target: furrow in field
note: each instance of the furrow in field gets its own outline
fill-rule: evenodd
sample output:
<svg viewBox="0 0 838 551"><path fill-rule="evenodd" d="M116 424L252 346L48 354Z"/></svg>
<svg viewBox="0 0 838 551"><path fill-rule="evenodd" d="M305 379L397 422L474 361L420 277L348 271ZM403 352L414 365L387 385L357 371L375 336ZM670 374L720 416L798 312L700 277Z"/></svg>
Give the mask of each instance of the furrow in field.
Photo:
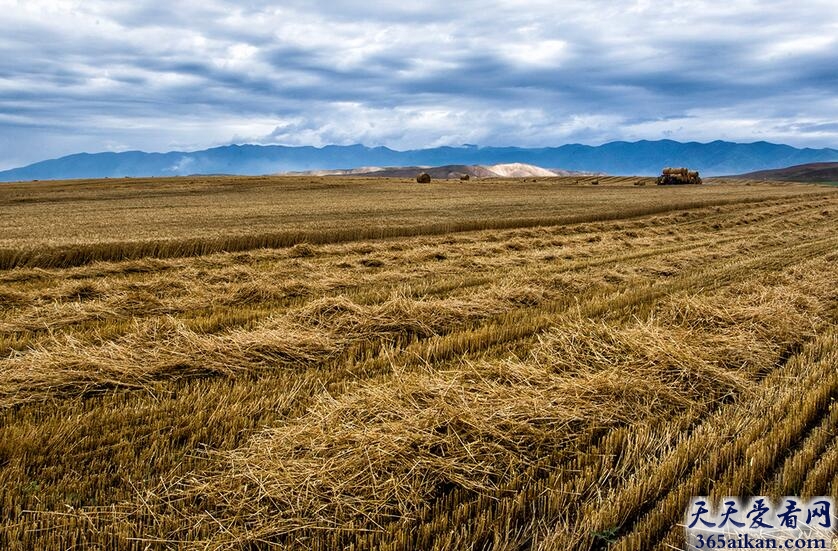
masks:
<svg viewBox="0 0 838 551"><path fill-rule="evenodd" d="M464 356L470 358L490 357L513 349L516 342L532 339L536 335L559 322L570 308L574 316L596 318L605 315L625 317L635 315L657 300L696 288L706 291L726 285L735 280L744 271L762 269L776 270L834 249L838 243L835 238L825 238L816 243L808 243L795 246L777 246L770 255L766 252L752 259L723 263L721 267L707 266L700 270L676 277L669 281L651 283L644 287L611 294L597 294L587 297L582 301L549 301L535 307L512 310L483 322L477 327L434 336L408 345L399 350L392 350L383 356L376 356L347 367L349 374L367 377L390 372L394 364L407 368L415 368L430 365L437 366ZM342 367L336 375L340 380L346 376Z"/></svg>
<svg viewBox="0 0 838 551"><path fill-rule="evenodd" d="M559 468L560 474L551 476L545 487L561 492L566 497L570 494L578 496L585 495L595 489L601 493L609 486L608 479L620 478L618 465L613 464L616 460L627 461L626 456L633 457L636 462L647 456L655 446L665 446L667 441L672 442L675 437L691 430L693 425L699 421L696 411L691 411L670 427L669 436L665 437L666 431L658 429L646 433L649 443L646 447L636 442L638 434L635 430L621 432L630 435L614 439L621 431L607 437L603 446L592 443L591 448L584 450L580 463L566 464ZM532 493L532 486L527 486L524 490L520 490L511 498L501 498L500 503L512 518L518 518L523 528L537 509L539 518L554 519L556 524L567 524L572 520L574 507L563 506L561 497L553 495L553 499L540 505L521 498ZM607 527L593 531L605 538L611 533L612 528ZM576 548L579 542L563 541L559 547ZM510 522L510 516L499 515L497 522ZM627 446L640 448L633 455L627 452ZM636 504L641 500L633 497L626 502ZM574 486L573 481L589 481L580 486ZM704 443L699 442L695 450L704 450ZM586 530L584 528L573 532L577 537ZM580 515L580 520L593 512ZM597 500L597 508L603 504ZM460 521L468 522L468 516ZM508 512L517 510L517 515ZM612 503L607 498L604 503ZM592 494L591 499L595 498L597 494Z"/></svg>
<svg viewBox="0 0 838 551"><path fill-rule="evenodd" d="M588 465L584 463L580 465L575 464L564 467L571 473L585 472L586 477L579 477L575 474L568 475L569 479L565 482L557 481L551 482L549 486L555 488L564 488L574 480L581 478L588 480L603 480L593 486L599 488L599 492L603 490L603 481L619 476L616 472L609 472L609 469L616 468L613 463L601 462L600 459L611 458L624 458L626 453L622 443L616 448L599 448L593 443L591 448L585 451L583 458L591 461ZM545 509L539 508L539 514L551 518L559 518L564 517L563 522L567 522L568 510L558 509ZM673 429L672 435L676 435L690 429L694 422L686 418L683 423L679 421ZM590 491L590 487L579 487L573 490L565 490L577 495ZM651 438L657 444L662 445L670 438L662 438L664 434L658 433L658 438ZM632 440L638 436L635 432L631 432L631 438L620 440L627 444L632 444ZM648 452L641 452L636 456L640 459L648 456ZM531 512L522 516L525 519L530 519ZM695 411L687 416L695 419ZM609 530L605 529L600 532L606 535ZM638 503L633 498L630 503ZM523 512L530 511L524 507Z"/></svg>
<svg viewBox="0 0 838 551"><path fill-rule="evenodd" d="M825 431L834 442L836 412L835 399L838 395L838 387L833 386L830 408L829 401L813 406L823 412L823 417L810 416L810 411L791 411L776 423L787 425L787 430L781 434L775 431L748 449L739 464L731 464L725 476L713 482L711 500L716 501L725 495L742 495L749 496L764 495L776 500L788 495L808 497L813 496L828 495L829 478L838 464L828 451L813 452L813 449L821 447ZM684 530L682 525L674 525L658 543L655 548L661 550L684 545ZM759 486L762 480L783 476L784 486ZM808 425L796 421L800 414L812 419ZM789 469L789 462L793 459L797 460L794 470ZM810 464L804 467L799 466L805 461ZM805 408L805 403L801 401L800 405ZM803 448L796 454L799 447Z"/></svg>
<svg viewBox="0 0 838 551"><path fill-rule="evenodd" d="M257 249L289 247L303 243L323 244L426 235L437 235L493 229L529 228L628 219L674 211L734 204L758 205L786 197L778 194L751 198L721 198L689 201L673 204L633 206L620 210L540 218L499 218L459 222L455 221L406 227L357 227L311 231L291 231L219 238L193 238L182 240L169 239L156 241L97 243L81 243L64 246L43 245L35 249L0 249L0 270L18 267L32 267L49 268L79 266L98 261L115 261L145 258L173 258L199 256L220 252L239 252Z"/></svg>
<svg viewBox="0 0 838 551"><path fill-rule="evenodd" d="M669 530L677 529L676 525L683 516L691 496L709 494L715 490L727 495L752 495L761 479L770 473L787 446L820 422L826 413L828 404L838 396L838 373L834 369L837 346L835 331L830 335L831 349L825 356L805 362L806 373L800 387L810 389L802 396L797 387L778 389L780 396L765 393L755 412L745 417L741 411L724 413L721 425L709 431L705 441L696 444L698 448L689 453L676 448L674 453L687 459L698 458L698 463L688 478L679 484L670 486L666 494L616 545L615 549L648 549ZM730 434L739 434L735 441L722 443L717 435ZM796 372L800 374L802 361L797 357L795 361ZM706 450L713 450L712 456L706 456Z"/></svg>
<svg viewBox="0 0 838 551"><path fill-rule="evenodd" d="M805 496L836 495L838 476L838 443L835 438L833 433L833 440L829 448L825 450L813 467L807 474L806 479L802 488L801 494Z"/></svg>
<svg viewBox="0 0 838 551"><path fill-rule="evenodd" d="M737 202L712 215L710 203L693 218L678 212L540 231L525 229L488 235L458 233L461 244L444 244L432 236L366 245L323 245L296 259L266 251L239 256L242 266L227 266L233 255L165 261L177 275L197 270L229 280L216 288L218 302L134 317L106 312L101 320L54 327L54 334L79 339L62 358L104 367L105 384L142 390L76 397L99 383L80 371L76 383L53 379L45 396L70 398L0 410L0 510L0 547L224 548L285 542L292 548L423 549L597 549L616 539L616 548L635 549L679 545L679 521L690 492L762 491L767 486L835 490L838 453L828 434L835 428L835 381L823 365L835 365L836 334L827 324L838 241L822 203L794 198L788 204ZM310 283L289 301L260 288L266 277L238 286L246 265L283 281L305 271L312 281L333 270L342 254L354 267L369 259L385 263L331 280L329 290ZM15 292L37 289L46 295L78 276L107 268L93 265L54 272L47 278L15 282ZM159 375L133 380L106 368L113 359L126 365L163 368ZM110 285L155 284L147 271L104 283L86 275L95 293ZM299 496L289 517L300 528L286 539L289 515L276 515L287 495ZM328 455L343 446L346 452L299 469L312 449ZM294 474L275 496L266 490L280 471ZM325 480L315 475L342 461L353 467ZM306 517L303 504L320 499L327 515ZM308 329L292 338L280 319L292 320ZM381 490L373 506L358 497L370 488ZM170 319L145 334L133 325ZM22 310L0 307L0 324ZM369 484L353 487L367 469L376 474ZM394 506L410 513L397 520L385 513ZM341 529L333 523L356 514L358 518ZM40 331L41 345L54 346L47 331ZM291 270L272 270L282 262L300 264ZM215 484L237 478L251 486ZM623 370L610 381L601 377L611 369ZM207 445L219 453L196 453Z"/></svg>
<svg viewBox="0 0 838 551"><path fill-rule="evenodd" d="M238 288L217 290L211 287L202 294L210 293L201 304L202 289L196 284L186 290L181 282L167 281L150 290L156 293L173 290L177 293L172 299L163 300L146 292L147 285L135 290L129 285L125 291L118 288L96 288L86 284L73 284L61 289L48 309L41 307L15 312L13 317L6 316L8 321L0 321L0 325L8 335L9 347L19 350L24 342L32 343L37 334L59 329L73 331L77 325L80 332L94 331L98 334L109 334L107 325L113 320L170 315L195 317L194 327L210 330L227 317L235 324L248 323L255 319L298 302L308 294L319 292L361 295L378 282L384 282L384 289L376 292L383 299L396 286L418 281L423 272L428 275L423 283L424 293L435 294L440 291L432 285L433 280L441 281L441 289L454 289L462 293L470 287L477 287L491 281L491 277L477 278L470 276L470 280L457 284L457 271L469 273L466 267L452 273L447 269L440 275L435 274L435 265L419 266L419 277L391 277L388 271L373 281L356 283L348 273L346 282L332 283L333 291L327 288L315 288L308 290L292 289L291 294L263 278ZM584 258L561 263L561 267L538 266L535 259L526 260L525 267L512 267L513 272L519 273L528 269L556 273L579 270L585 267L606 266L641 258L645 255L652 256L691 250L688 243L695 239L690 234L687 243L670 245L662 241L660 245L643 244L644 252L602 256L596 253L589 259ZM745 241L748 237L741 235L734 237L716 236L712 234L692 246L699 247L717 246L734 239ZM218 304L214 298L218 292L227 293L231 300L229 305ZM751 234L753 240L763 239L771 230L763 230L762 234ZM519 246L529 248L534 246L525 239ZM237 313L237 310L256 310L257 304L260 312ZM185 295L191 298L187 301L181 299ZM226 317L225 311L232 313Z"/></svg>
<svg viewBox="0 0 838 551"><path fill-rule="evenodd" d="M324 378L324 372L315 370L309 373L301 374L301 377L312 381L313 385L303 385L301 388L301 394L305 395L314 391L318 388L322 388L322 383L328 381L331 377ZM561 485L551 485L547 488L566 488L567 490L562 490L562 495L568 496L573 495L579 495L580 492L587 489L586 485L577 486L578 482L577 477L571 476L570 478L561 483ZM568 507L562 507L561 504L565 502L554 494L556 493L548 493L548 497L544 497L543 491L539 490L536 494L542 497L538 499L548 499L548 505L543 505L546 509L539 506L539 511L566 511ZM260 384L254 384L252 393L266 393L270 395L281 394L282 392L283 384L280 380L276 385L267 382ZM516 498L513 502L514 507L510 505L512 511L530 511L530 501L520 501ZM487 503L492 503L493 499L478 501L474 504L473 508L467 509L458 508L457 510L467 511L477 511L484 510L488 507ZM201 394L199 401L204 401L215 402L218 398L218 393L214 393L207 396ZM282 407L297 412L290 416L292 417L302 413L298 405L289 404ZM590 471L591 465L580 464L578 468L573 466L569 467L573 472L581 472L583 468L587 470L586 472ZM161 416L155 416L154 419L159 418L164 419L170 418L171 414L167 412L161 412ZM206 437L201 437L196 435L197 440L193 444L189 446L190 450L197 443L202 441L206 442ZM607 448L603 448L606 455L613 455L613 451L615 444L613 444L610 453ZM201 426L213 427L214 423L207 422L198 424ZM250 418L255 415L260 415L257 410L247 415ZM560 508L557 509L551 509L547 506L552 503ZM164 397L166 393L165 388L154 392L160 392ZM534 491L531 486L527 486L528 489L523 494ZM362 371L357 374L362 377L367 376ZM338 388L334 385L329 385L330 390ZM130 411L130 407L125 408L115 408L120 410L124 409ZM118 435L117 427L114 427L114 433ZM655 442L650 442L647 446L654 446ZM292 381L289 378L286 385L290 385ZM491 529L492 525L490 522L486 529ZM465 519L462 523L463 527L467 525ZM441 369L445 366L440 365L435 367ZM304 398L300 403L305 404L306 400ZM200 410L195 412L196 415L201 414ZM345 376L340 376L335 380L339 380ZM231 431L235 433L242 428ZM527 480L527 476L523 476L523 480ZM218 447L224 447L219 442ZM221 396L227 394L222 391ZM236 400L242 400L239 396ZM258 421L254 427L260 424ZM648 449L641 446L640 449ZM599 474L595 477L599 480ZM67 416L61 415L62 419ZM167 399L165 403L170 403ZM91 422L91 426L96 423ZM442 541L438 539L434 541ZM597 457L595 452L594 457ZM607 478L602 479L607 481Z"/></svg>
<svg viewBox="0 0 838 551"><path fill-rule="evenodd" d="M143 388L150 380L163 376L198 376L212 373L234 375L238 372L284 365L295 369L316 363L330 371L343 371L347 351L350 355L349 373L379 373L388 369L392 358L406 357L411 365L427 362L438 362L466 352L476 353L489 347L526 338L548 327L556 314L566 309L572 296L543 302L534 307L520 307L514 289L500 289L496 299L483 297L477 302L422 303L397 298L371 310L343 301L326 301L305 306L295 317L306 322L303 327L281 320L279 324L215 336L196 335L177 323L157 323L146 326L122 340L91 348L84 343L68 338L58 344L4 360L3 389L6 403L13 404L23 395L33 399L45 392L51 394L77 391L80 387L94 390L114 387ZM688 289L700 281L705 288L713 288L733 279L740 270L780 268L793 259L799 262L834 246L834 240L824 239L789 247L780 242L778 255L764 254L756 258L722 263L722 269L704 268L662 283L655 282L600 299L595 294L580 312L589 317L615 314L636 304L649 303L672 292ZM317 328L320 318L331 324L336 312L338 324L325 334ZM395 343L384 356L377 356L383 345L395 338ZM142 343L156 342L150 357ZM473 327L458 331L458 326L470 320Z"/></svg>
<svg viewBox="0 0 838 551"><path fill-rule="evenodd" d="M679 244L668 247L662 247L660 253L649 252L646 248L638 253L631 253L603 258L599 257L559 263L555 265L539 266L534 273L528 266L518 267L513 267L511 272L504 275L504 279L515 279L523 277L533 280L536 285L540 281L532 275L541 273L544 277L565 272L577 271L589 268L618 264L622 265L631 260L639 260L660 255L672 256L677 252L683 254L698 248L705 248L710 252L715 247L728 243L737 239L731 238L703 240L693 244ZM72 312L68 311L71 316L81 317L82 321L87 316L99 317L106 316L110 313L116 313L122 327L126 327L127 318L119 315L127 306L120 305L121 297L117 295L116 302L111 305L97 301L90 303L90 314L85 314L83 308L88 304L76 303L71 303L66 306L73 307ZM235 306L226 307L222 305L212 307L207 313L214 319L223 319L227 317L244 321L249 323L259 317L258 310L246 304L244 316L237 315ZM98 337L113 331L114 327L106 327L112 320L106 317L104 320L75 322L71 317L67 322L79 324L82 330L89 328ZM42 329L40 333L49 333L61 327L64 333L72 329L72 326L67 326L60 322L60 315L56 319L55 311L48 316L44 313L35 310L27 315L31 318L40 320L46 317L56 321L52 321ZM201 309L195 310L194 300L175 308L167 305L163 311L173 315L180 311L184 311L190 313L188 318L200 314ZM22 331L9 333L14 339L21 340L25 339L29 342L33 342L33 335L24 335ZM463 293L471 286L466 283L455 282L453 286L459 293ZM155 313L155 308L145 308L139 307L139 316L143 317L143 309L147 315L160 317ZM261 311L268 313L274 312L274 307L268 302ZM346 289L341 286L341 291L347 291L351 296L355 294L351 288ZM389 287L391 294L393 288L405 284L397 282ZM451 274L442 276L451 285ZM29 327L30 332L38 333L37 327ZM137 308L133 308L124 312L136 312ZM754 236L755 239L762 239L766 236ZM14 323L5 323L14 329ZM485 283L486 279L481 279L479 283ZM738 238L743 242L748 238ZM262 293L271 294L263 289ZM232 312L226 316L225 311ZM300 303L299 298L295 302ZM434 294L429 291L428 295Z"/></svg>
<svg viewBox="0 0 838 551"><path fill-rule="evenodd" d="M781 254L786 254L790 252L792 254L798 253L798 256L806 256L799 253L811 254L818 250L825 245L829 246L833 243L827 240L826 241L807 248L801 248L796 251L781 251ZM766 265L775 268L781 264L778 261L774 259L759 258ZM485 525L490 528L492 517L490 513L484 511L482 514L482 518L486 520L479 521L489 523ZM408 543L404 543L405 547L401 547L397 546L396 548L409 548L410 544L416 544L415 540ZM567 393L560 393L558 394L567 395ZM630 502L635 502L634 500L628 500ZM753 268L753 266L749 266L749 268ZM477 529L473 526L471 527L475 529ZM431 362L434 363L439 364L435 362ZM405 537L408 537L404 534Z"/></svg>
<svg viewBox="0 0 838 551"><path fill-rule="evenodd" d="M789 454L782 466L770 481L766 481L757 494L771 496L776 498L789 495L803 495L804 484L814 472L815 467L834 442L838 433L838 401L830 404L828 415L824 417L820 425L814 429L796 449L789 450ZM816 492L825 492L828 481L823 481L818 484L813 483L807 490L807 495L825 495ZM811 480L819 480L820 476L815 473Z"/></svg>

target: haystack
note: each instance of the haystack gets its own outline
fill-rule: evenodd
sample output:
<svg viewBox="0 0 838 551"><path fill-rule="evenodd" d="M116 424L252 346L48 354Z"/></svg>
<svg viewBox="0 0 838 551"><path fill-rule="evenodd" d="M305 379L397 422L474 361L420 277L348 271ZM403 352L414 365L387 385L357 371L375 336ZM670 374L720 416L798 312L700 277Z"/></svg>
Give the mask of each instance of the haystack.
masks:
<svg viewBox="0 0 838 551"><path fill-rule="evenodd" d="M428 173L424 172L421 173L416 176L416 181L419 183L430 183L431 181L431 177Z"/></svg>
<svg viewBox="0 0 838 551"><path fill-rule="evenodd" d="M662 170L661 176L657 178L656 184L661 185L672 185L695 184L701 184L702 182L698 171L691 171L687 168L683 167L677 168L667 167Z"/></svg>

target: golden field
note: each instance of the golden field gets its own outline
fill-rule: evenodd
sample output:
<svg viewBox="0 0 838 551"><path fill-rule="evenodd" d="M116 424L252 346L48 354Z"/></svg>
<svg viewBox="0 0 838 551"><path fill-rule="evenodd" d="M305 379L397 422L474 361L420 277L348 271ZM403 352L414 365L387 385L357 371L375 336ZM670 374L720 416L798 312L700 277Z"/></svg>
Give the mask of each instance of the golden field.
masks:
<svg viewBox="0 0 838 551"><path fill-rule="evenodd" d="M822 186L712 180L704 186L660 187L638 178L539 178L419 184L402 180L290 177L218 177L0 184L0 549L411 549L659 550L683 547L682 517L692 495L836 495L838 491L838 188Z"/></svg>

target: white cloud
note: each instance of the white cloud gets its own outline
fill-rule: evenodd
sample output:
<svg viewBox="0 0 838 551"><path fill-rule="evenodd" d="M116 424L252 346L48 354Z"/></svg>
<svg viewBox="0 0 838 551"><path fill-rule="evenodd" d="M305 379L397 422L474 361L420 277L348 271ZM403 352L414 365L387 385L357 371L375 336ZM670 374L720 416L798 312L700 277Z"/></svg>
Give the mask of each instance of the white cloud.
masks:
<svg viewBox="0 0 838 551"><path fill-rule="evenodd" d="M603 0L534 0L383 2L290 0L281 4L260 0L243 3L228 0L136 1L0 0L0 168L80 150L139 149L203 148L242 139L294 144L360 143L405 148L469 142L490 145L557 145L570 141L597 143L616 139L769 140L812 146L837 146L833 124L838 117L838 77L833 69L838 25L838 7L833 0L739 0L722 3L708 0L681 0L614 2Z"/></svg>

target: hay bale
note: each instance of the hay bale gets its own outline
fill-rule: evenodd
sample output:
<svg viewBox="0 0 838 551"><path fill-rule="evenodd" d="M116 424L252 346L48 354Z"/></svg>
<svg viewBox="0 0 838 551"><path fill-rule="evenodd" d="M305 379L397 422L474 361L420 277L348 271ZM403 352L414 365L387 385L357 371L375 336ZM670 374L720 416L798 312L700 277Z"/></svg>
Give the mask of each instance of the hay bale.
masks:
<svg viewBox="0 0 838 551"><path fill-rule="evenodd" d="M419 183L430 183L431 181L431 177L428 173L424 172L421 173L416 176L416 181Z"/></svg>
<svg viewBox="0 0 838 551"><path fill-rule="evenodd" d="M466 181L470 180L470 175L468 174L464 174L460 176L460 180L462 181Z"/></svg>

